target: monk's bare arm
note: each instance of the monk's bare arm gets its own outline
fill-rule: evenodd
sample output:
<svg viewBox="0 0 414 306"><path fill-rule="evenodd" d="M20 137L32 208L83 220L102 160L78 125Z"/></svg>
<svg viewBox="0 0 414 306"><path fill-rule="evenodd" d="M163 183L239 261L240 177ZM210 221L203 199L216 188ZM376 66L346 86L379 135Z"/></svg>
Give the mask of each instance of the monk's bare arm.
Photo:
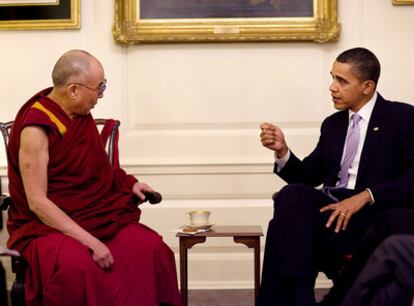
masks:
<svg viewBox="0 0 414 306"><path fill-rule="evenodd" d="M106 245L101 242L77 224L54 203L47 197L47 171L49 158L48 145L48 138L45 132L42 128L34 126L30 126L23 129L21 134L19 156L19 166L21 173L24 187L30 208L39 218L43 222L47 225L79 241L90 248L93 252L93 260L103 268L109 268L113 262L113 257Z"/></svg>

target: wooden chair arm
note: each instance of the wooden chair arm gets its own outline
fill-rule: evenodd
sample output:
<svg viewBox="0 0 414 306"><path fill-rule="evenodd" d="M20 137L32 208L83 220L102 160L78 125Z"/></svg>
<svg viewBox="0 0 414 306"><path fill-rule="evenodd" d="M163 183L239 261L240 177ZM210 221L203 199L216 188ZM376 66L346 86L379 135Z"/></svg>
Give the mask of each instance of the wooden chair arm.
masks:
<svg viewBox="0 0 414 306"><path fill-rule="evenodd" d="M2 194L0 197L0 207L2 211L6 211L9 207L11 203L11 199L10 196Z"/></svg>

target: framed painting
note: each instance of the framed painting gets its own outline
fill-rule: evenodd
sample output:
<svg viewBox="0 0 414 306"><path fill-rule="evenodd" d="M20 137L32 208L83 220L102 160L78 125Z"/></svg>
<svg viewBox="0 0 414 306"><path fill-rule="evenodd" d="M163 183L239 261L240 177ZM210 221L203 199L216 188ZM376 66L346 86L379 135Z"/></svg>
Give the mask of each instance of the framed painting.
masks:
<svg viewBox="0 0 414 306"><path fill-rule="evenodd" d="M306 41L327 42L338 38L340 30L337 13L337 0L115 0L115 19L113 34L116 41L125 44L175 42L225 42L248 41Z"/></svg>
<svg viewBox="0 0 414 306"><path fill-rule="evenodd" d="M414 6L414 0L393 0L393 4L395 5L404 4L413 4Z"/></svg>
<svg viewBox="0 0 414 306"><path fill-rule="evenodd" d="M0 0L0 30L44 29L76 29L80 27L80 0Z"/></svg>

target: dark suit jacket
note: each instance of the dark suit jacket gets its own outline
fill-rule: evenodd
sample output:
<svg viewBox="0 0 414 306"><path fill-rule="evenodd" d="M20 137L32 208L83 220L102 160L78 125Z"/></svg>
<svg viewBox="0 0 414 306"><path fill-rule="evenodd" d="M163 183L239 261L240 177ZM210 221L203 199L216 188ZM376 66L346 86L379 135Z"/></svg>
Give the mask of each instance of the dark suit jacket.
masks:
<svg viewBox="0 0 414 306"><path fill-rule="evenodd" d="M342 306L361 306L392 305L407 306L412 305L414 288L414 235L392 235L380 244L373 253L343 301Z"/></svg>
<svg viewBox="0 0 414 306"><path fill-rule="evenodd" d="M356 182L355 191L362 191L366 188L370 188L374 196L377 206L409 206L414 207L414 106L404 103L387 101L379 94L372 113L362 151ZM335 186L337 179L349 121L348 110L338 112L326 118L322 124L319 141L312 153L301 161L291 152L291 156L284 168L278 174L275 167L274 172L288 183L302 183L314 186L324 185L329 186Z"/></svg>

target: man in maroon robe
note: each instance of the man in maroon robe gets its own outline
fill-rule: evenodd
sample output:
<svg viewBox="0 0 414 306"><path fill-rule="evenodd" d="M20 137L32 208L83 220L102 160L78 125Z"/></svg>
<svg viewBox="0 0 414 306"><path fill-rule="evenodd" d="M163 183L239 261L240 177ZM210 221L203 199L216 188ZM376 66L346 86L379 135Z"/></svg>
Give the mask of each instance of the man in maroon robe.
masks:
<svg viewBox="0 0 414 306"><path fill-rule="evenodd" d="M9 209L8 228L10 235L8 246L19 251L28 263L26 278L26 295L27 305L110 306L140 306L181 305L177 282L174 255L157 233L139 222L141 212L133 198L145 199L143 192L152 191L151 187L138 181L118 167L112 167L90 111L102 96L106 86L104 71L99 61L87 52L79 50L73 50L64 54L57 62L52 73L53 87L41 91L24 104L18 113L11 131L8 150L9 170L9 189L13 204Z"/></svg>

